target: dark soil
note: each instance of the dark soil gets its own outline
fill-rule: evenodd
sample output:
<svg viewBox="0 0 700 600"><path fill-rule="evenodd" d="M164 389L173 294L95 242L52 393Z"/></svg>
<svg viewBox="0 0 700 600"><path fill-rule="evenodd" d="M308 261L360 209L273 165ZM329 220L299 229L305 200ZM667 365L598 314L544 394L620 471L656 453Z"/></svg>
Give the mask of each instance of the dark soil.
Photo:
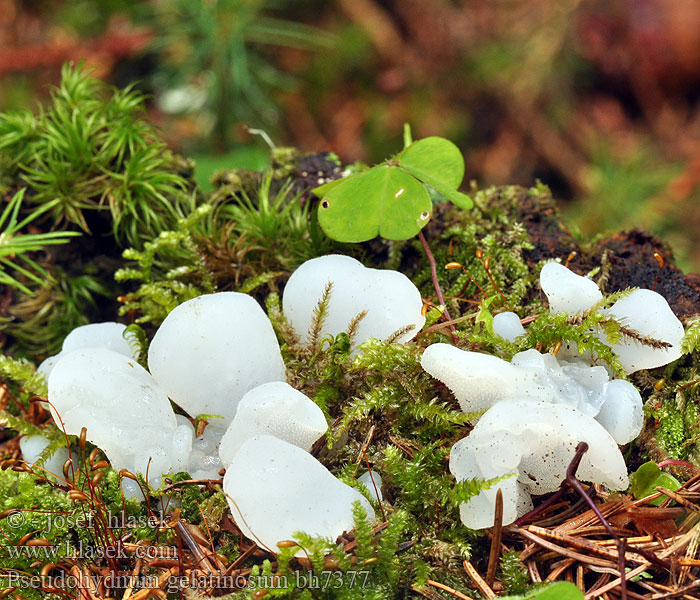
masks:
<svg viewBox="0 0 700 600"><path fill-rule="evenodd" d="M673 254L669 246L659 239L640 229L619 233L590 244L583 244L568 231L560 219L557 207L551 196L535 195L525 188L519 188L512 205L514 218L524 223L535 248L525 252L526 260L534 266L540 260L556 257L566 261L573 251L577 253L569 259L569 268L580 274L586 274L596 267L601 267L601 272L606 273L604 291L610 293L632 287L653 289L665 297L675 314L683 320L700 313L700 277L696 274L684 275L673 263ZM654 255L661 256L661 263Z"/></svg>

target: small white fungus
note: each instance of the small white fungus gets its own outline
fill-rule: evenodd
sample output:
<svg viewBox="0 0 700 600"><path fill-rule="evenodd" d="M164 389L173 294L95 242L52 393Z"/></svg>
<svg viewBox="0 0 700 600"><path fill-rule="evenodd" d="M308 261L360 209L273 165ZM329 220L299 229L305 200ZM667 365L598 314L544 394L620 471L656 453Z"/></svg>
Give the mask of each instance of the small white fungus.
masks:
<svg viewBox="0 0 700 600"><path fill-rule="evenodd" d="M84 426L87 430L87 439L104 451L115 470L126 469L134 473L148 473L149 483L154 488L161 487L161 475L187 469L192 443L192 430L184 425L179 426L169 400L148 372L133 359L105 348L92 347L78 349L63 356L53 368L48 381L48 395L54 420L59 428L63 425L68 434L79 435Z"/></svg>
<svg viewBox="0 0 700 600"><path fill-rule="evenodd" d="M513 312L503 312L494 316L493 321L493 330L495 334L507 340L512 342L520 336L525 334L526 332L517 314Z"/></svg>
<svg viewBox="0 0 700 600"><path fill-rule="evenodd" d="M358 483L365 487L371 497L376 499L381 502L383 499L382 488L382 480L381 476L376 470L371 471L373 472L367 471L357 478Z"/></svg>
<svg viewBox="0 0 700 600"><path fill-rule="evenodd" d="M543 266L540 275L540 285L548 300L551 313L565 312L571 314L583 312L602 299L603 295L595 282L585 277L575 274L566 267L556 262L550 262Z"/></svg>
<svg viewBox="0 0 700 600"><path fill-rule="evenodd" d="M600 311L612 316L630 330L647 337L669 344L670 347L658 348L642 343L629 336L622 335L619 341L611 346L621 363L627 374L643 369L655 368L669 363L679 358L682 353L680 346L684 333L683 325L672 311L665 298L653 290L637 289L617 301L610 308ZM543 267L540 277L540 285L548 298L551 312L555 313L564 312L572 314L584 311L590 308L602 298L602 294L593 281L575 274L562 265L552 262ZM608 343L607 336L601 329L593 333L604 343Z"/></svg>
<svg viewBox="0 0 700 600"><path fill-rule="evenodd" d="M638 390L633 384L625 380L613 380L606 384L605 393L605 400L599 412L594 418L608 431L618 444L623 445L628 443L635 439L641 432L644 420L642 399Z"/></svg>
<svg viewBox="0 0 700 600"><path fill-rule="evenodd" d="M461 409L467 413L482 411L502 400L514 397L522 387L523 371L514 367L509 363L495 356L462 350L449 344L439 343L428 346L422 355L421 364L424 370L447 385L459 402Z"/></svg>
<svg viewBox="0 0 700 600"><path fill-rule="evenodd" d="M294 272L286 285L283 296L283 312L303 342L307 342L315 310L322 298L327 284L332 283L329 302L320 337L330 334L334 336L347 330L351 324L362 312L367 312L358 325L354 343L358 345L370 338L385 339L406 326L411 328L397 338L396 342L405 342L413 338L425 324L425 317L421 314L422 302L418 288L404 275L396 271L366 268L358 261L350 257L339 255L330 255L307 261Z"/></svg>
<svg viewBox="0 0 700 600"><path fill-rule="evenodd" d="M218 415L224 418L212 420L212 426L223 429L232 421L238 403L246 392L262 383L285 380L285 367L271 323L256 301L248 295L234 292L221 292L197 297L178 306L168 315L156 333L149 348L148 364L153 377L172 400L194 417L201 414Z"/></svg>
<svg viewBox="0 0 700 600"><path fill-rule="evenodd" d="M103 347L119 353L131 358L136 358L137 354L135 340L125 337L126 325L115 322L103 322L80 326L72 330L63 341L61 352L44 360L38 367L38 372L43 374L47 379L55 363L67 353L80 348Z"/></svg>
<svg viewBox="0 0 700 600"><path fill-rule="evenodd" d="M224 488L234 520L244 535L263 548L276 552L278 541L294 539L295 532L302 531L313 536L322 536L334 540L344 532L353 529L353 502L360 502L370 519L374 520L374 511L361 493L340 481L309 453L290 443L271 436L262 435L248 439L237 452L224 477Z"/></svg>
<svg viewBox="0 0 700 600"><path fill-rule="evenodd" d="M643 423L642 399L636 388L630 382L610 380L608 372L601 366L593 366L583 361L559 359L551 353L544 354L532 349L516 354L510 363L494 356L462 350L447 344L432 344L424 352L421 363L426 371L447 385L458 400L463 411L468 413L482 411L499 402L510 400L522 400L541 401L570 406L591 417L597 418L605 406L601 421L619 444L626 444L640 434Z"/></svg>
<svg viewBox="0 0 700 600"><path fill-rule="evenodd" d="M314 442L326 432L328 426L322 410L309 398L285 382L270 382L257 387L246 393L239 403L235 417L223 436L219 448L222 465L230 464L241 445L249 438L259 435L270 435L295 445L306 451L310 451Z"/></svg>
<svg viewBox="0 0 700 600"><path fill-rule="evenodd" d="M650 369L665 365L682 357L681 342L684 335L684 329L682 324L672 311L665 298L656 292L648 289L636 289L613 304L606 312L637 333L670 344L668 348L655 348L641 343L627 336L622 336L618 342L611 346L628 374L643 369ZM605 335L600 333L600 338L607 343Z"/></svg>
<svg viewBox="0 0 700 600"><path fill-rule="evenodd" d="M625 462L615 441L598 422L569 406L529 401L499 402L484 414L470 434L452 447L450 454L450 470L459 481L477 478L490 479L516 474L487 489L460 507L461 519L467 527L478 529L493 526L496 490L500 487L503 493L504 507L504 524L510 524L532 507L529 494L542 494L555 491L559 488L579 442L584 441L589 445L577 472L577 477L583 481L603 484L612 490L623 490L629 485Z"/></svg>
<svg viewBox="0 0 700 600"><path fill-rule="evenodd" d="M193 441L187 471L193 479L220 479L219 471L224 467L219 457L218 446L221 439L222 433L221 429L216 427L211 423L206 427L200 437L195 437L196 433L194 427L188 418L181 415L175 415L179 426L184 426L190 430Z"/></svg>
<svg viewBox="0 0 700 600"><path fill-rule="evenodd" d="M24 460L29 463L36 464L42 453L50 445L50 440L41 435L28 435L20 437L19 444ZM49 477L52 475L62 478L63 466L70 456L68 450L65 446L61 446L49 457L45 460L41 466L36 466L34 470L43 474Z"/></svg>

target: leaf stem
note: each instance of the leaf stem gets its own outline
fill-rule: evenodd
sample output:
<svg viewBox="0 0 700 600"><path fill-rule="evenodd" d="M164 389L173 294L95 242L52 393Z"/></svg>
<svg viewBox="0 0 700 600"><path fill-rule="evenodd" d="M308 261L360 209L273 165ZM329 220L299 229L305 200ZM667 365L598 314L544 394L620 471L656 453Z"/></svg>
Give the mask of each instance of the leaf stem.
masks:
<svg viewBox="0 0 700 600"><path fill-rule="evenodd" d="M431 276L433 284L439 303L445 307L443 314L447 321L452 321L442 290L440 286L437 274L437 266L434 256L421 229L418 234L418 237L422 245L430 264ZM454 324L450 324L449 326L453 343L456 345L458 341Z"/></svg>

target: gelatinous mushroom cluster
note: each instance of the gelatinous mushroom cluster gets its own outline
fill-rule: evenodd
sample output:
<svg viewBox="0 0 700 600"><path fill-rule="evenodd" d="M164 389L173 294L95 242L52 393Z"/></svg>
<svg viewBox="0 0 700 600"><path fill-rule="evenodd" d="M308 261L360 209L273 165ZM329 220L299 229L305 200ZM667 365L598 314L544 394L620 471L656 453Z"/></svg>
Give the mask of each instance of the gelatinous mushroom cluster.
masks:
<svg viewBox="0 0 700 600"><path fill-rule="evenodd" d="M638 436L643 426L642 398L634 385L624 379L612 379L605 366L594 364L597 357L577 355L564 341L564 350L557 356L532 349L516 354L510 363L494 356L464 351L448 344L435 344L427 348L422 357L423 368L450 388L466 413L484 413L469 436L457 443L451 453L450 468L457 479L503 479L461 506L462 521L471 528L483 528L493 525L495 493L500 487L504 495L504 523L511 523L531 507L529 495L554 491L561 483L578 442L586 441L590 448L578 473L582 479L620 490L628 486L625 465L617 445L628 443ZM628 374L640 369L661 366L681 357L680 343L685 331L663 297L653 291L640 289L631 292L601 312L609 314L633 335L624 335L610 345ZM589 310L604 298L594 281L575 274L559 263L549 263L542 268L540 282L552 312L567 312L570 316ZM515 313L504 313L494 318L494 332L511 341L526 333ZM608 344L605 331L595 330L590 333ZM642 343L641 338L654 339L664 343L653 345Z"/></svg>
<svg viewBox="0 0 700 600"><path fill-rule="evenodd" d="M243 293L225 292L201 296L181 304L168 315L156 333L148 351L148 370L141 366L123 325L114 322L80 326L65 339L61 353L44 361L39 370L48 378L48 397L55 422L68 433L77 435L85 426L88 440L103 449L114 469L143 474L152 488L160 488L163 475L186 470L195 479L216 479L225 467L224 488L235 520L245 534L265 549L274 549L277 541L291 538L296 531L333 538L353 526L352 505L358 500L373 519L373 508L360 492L339 481L309 453L314 442L328 430L322 410L309 398L286 383L285 365L271 323L255 300ZM308 337L315 310L330 284L322 335L336 335L355 326L355 345L371 337L387 338L399 331L398 340L409 340L424 324L419 291L400 273L365 268L356 260L343 256L328 256L306 262L290 279L282 299L286 316L302 340ZM45 440L25 439L26 456L38 457ZM140 497L138 483L126 478L121 481L126 496ZM196 437L193 421L200 416L209 422L202 436ZM176 414L172 402L189 415ZM51 464L55 467L63 456L56 456Z"/></svg>
<svg viewBox="0 0 700 600"><path fill-rule="evenodd" d="M106 453L114 468L144 474L150 486L159 488L164 474L186 471L196 479L218 478L222 466L226 471L223 484L235 522L249 538L268 550L297 531L334 538L352 526L352 505L359 501L371 516L375 514L362 493L335 478L309 451L328 428L324 414L312 400L286 382L285 365L271 323L258 304L244 293L224 292L197 297L180 305L169 314L154 336L148 352L148 370L142 367L123 325L107 322L78 328L67 337L59 354L46 360L38 369L48 377L49 403L56 423L72 435L87 427L87 438ZM440 343L427 347L422 358L423 369L449 386L465 412L482 414L471 433L452 448L449 468L458 480L482 478L496 482L461 507L461 518L468 527L483 528L493 524L495 491L503 490L505 524L513 521L532 506L530 495L554 491L561 483L579 441L590 445L578 471L580 478L620 490L628 486L626 468L618 447L639 435L643 421L641 397L631 382L614 378L595 356L579 355L564 343L558 356L532 349L516 354L510 361ZM330 255L306 262L291 276L283 296L284 314L303 342L352 330L354 347L372 337L402 342L410 340L425 324L420 294L408 278L398 272L369 269L350 257ZM554 262L543 267L540 281L552 312L566 312L570 317L593 309L609 314L629 333L611 344L626 372L663 365L679 357L683 328L662 297L650 290L635 290L605 309L597 285ZM526 333L517 315L503 312L494 318L494 333L512 341ZM365 474L357 484L381 498L381 481L376 474ZM24 438L24 455L37 457L46 446L44 439ZM138 498L140 491L135 481L123 479L125 495ZM193 423L200 416L210 423L198 438ZM604 330L589 332L607 343ZM321 323L314 323L319 312L326 314ZM56 455L51 464L56 466L63 457ZM653 338L662 344L641 343ZM187 415L175 413L173 403Z"/></svg>

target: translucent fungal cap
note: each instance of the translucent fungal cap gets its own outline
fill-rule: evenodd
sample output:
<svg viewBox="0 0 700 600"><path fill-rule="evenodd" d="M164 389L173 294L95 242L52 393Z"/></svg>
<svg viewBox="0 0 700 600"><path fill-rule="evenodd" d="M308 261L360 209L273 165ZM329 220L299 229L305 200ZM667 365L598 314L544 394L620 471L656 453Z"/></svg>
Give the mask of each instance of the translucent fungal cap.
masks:
<svg viewBox="0 0 700 600"><path fill-rule="evenodd" d="M623 336L617 343L611 346L628 374L639 370L659 367L678 359L682 355L681 342L684 335L684 329L682 324L672 311L665 298L652 290L638 288L622 298L605 311L639 334L670 344L670 347L656 348L644 344L627 336ZM607 343L604 333L599 335L600 339Z"/></svg>
<svg viewBox="0 0 700 600"><path fill-rule="evenodd" d="M605 400L595 418L608 431L618 444L623 445L632 441L641 433L644 419L642 398L636 387L631 383L625 380L613 380L605 385Z"/></svg>
<svg viewBox="0 0 700 600"><path fill-rule="evenodd" d="M27 435L20 438L19 443L23 458L26 462L36 464L42 453L50 445L50 440L42 435ZM63 466L69 458L69 453L67 447L59 447L55 452L44 461L40 468L38 465L34 470L41 472L50 477L49 473L62 478Z"/></svg>
<svg viewBox="0 0 700 600"><path fill-rule="evenodd" d="M239 448L247 439L259 435L270 435L295 445L306 451L310 451L314 442L326 432L328 425L321 409L308 397L284 382L270 382L257 387L246 393L240 402L233 421L224 434L219 447L219 454L223 465L230 464Z"/></svg>
<svg viewBox="0 0 700 600"><path fill-rule="evenodd" d="M383 500L382 487L382 478L378 471L373 470L371 473L367 471L357 478L357 482L365 487L370 496L381 502Z"/></svg>
<svg viewBox="0 0 700 600"><path fill-rule="evenodd" d="M683 325L674 314L665 298L652 290L638 288L619 300L609 308L602 311L609 314L631 330L643 336L663 342L668 347L654 347L624 335L611 347L620 360L623 367L628 374L639 370L659 367L678 359L682 354L680 346L684 333ZM564 312L572 314L586 310L602 299L602 294L594 282L584 277L577 275L558 263L553 262L545 265L541 271L540 284L548 298L551 311L555 313ZM608 343L607 336L600 330L593 333L604 343Z"/></svg>
<svg viewBox="0 0 700 600"><path fill-rule="evenodd" d="M137 352L134 339L129 340L125 337L126 325L115 322L103 322L80 326L72 330L65 338L60 353L44 360L37 370L48 378L52 368L61 357L67 353L80 348L103 347L119 353L131 358L136 358Z"/></svg>
<svg viewBox="0 0 700 600"><path fill-rule="evenodd" d="M285 380L285 367L271 323L261 308L253 298L245 294L233 292L221 292L197 297L178 306L168 315L156 333L149 348L148 365L153 377L172 400L194 417L200 414L220 415L224 418L220 426L225 427L232 421L238 403L246 392L262 383Z"/></svg>
<svg viewBox="0 0 700 600"><path fill-rule="evenodd" d="M359 501L372 520L375 512L361 493L341 482L311 455L297 446L271 436L262 435L248 439L237 452L225 475L224 488L234 520L245 536L260 546L274 552L279 541L294 539L295 532L302 531L313 536L322 536L334 540L344 532L353 529L353 503Z"/></svg>
<svg viewBox="0 0 700 600"><path fill-rule="evenodd" d="M447 385L458 400L463 411L468 413L485 410L497 402L516 396L523 388L523 378L533 381L524 371L495 356L474 352L465 351L448 344L439 343L430 345L423 353L421 363L424 370Z"/></svg>
<svg viewBox="0 0 700 600"><path fill-rule="evenodd" d="M426 371L447 385L458 400L463 411L468 413L482 411L499 402L510 400L524 400L539 401L570 406L589 416L598 419L609 431L618 444L627 444L641 432L643 422L642 398L636 388L630 382L610 380L608 372L601 366L593 366L583 361L560 360L551 353L543 354L534 349L515 354L511 363L490 355L465 351L447 344L433 344L425 350L421 363Z"/></svg>
<svg viewBox="0 0 700 600"><path fill-rule="evenodd" d="M565 312L571 314L583 312L602 299L602 294L596 283L589 279L574 273L564 266L555 262L550 262L543 267L540 274L540 285L548 300L551 313Z"/></svg>
<svg viewBox="0 0 700 600"><path fill-rule="evenodd" d="M602 484L613 490L623 490L629 485L625 462L614 439L598 422L569 406L529 401L507 401L498 403L486 412L469 435L455 444L450 453L450 470L459 481L477 478L484 479L505 478L460 507L461 518L466 526L477 529L493 526L496 489L502 488L504 504L504 524L508 524L524 514L532 505L528 495L552 492L559 488L579 442L586 441L590 448L583 456L577 475L580 480Z"/></svg>
<svg viewBox="0 0 700 600"><path fill-rule="evenodd" d="M147 371L133 359L105 348L91 347L78 349L64 355L55 365L48 379L48 395L54 420L59 427L63 424L68 434L79 435L83 426L87 428L87 439L105 452L115 470L125 468L134 473L148 473L150 486L159 487L162 474L186 469L192 444L191 428L179 426L169 400Z"/></svg>
<svg viewBox="0 0 700 600"><path fill-rule="evenodd" d="M284 314L304 342L308 341L309 332L317 305L322 298L327 284L332 283L329 304L321 335L335 335L347 331L352 322L365 310L366 314L359 323L355 340L355 344L360 344L371 337L383 340L407 326L412 328L397 338L397 342L405 342L413 338L425 324L425 317L421 314L422 302L418 288L404 275L396 271L366 268L358 261L350 257L339 255L329 255L307 261L292 274L284 290L283 299Z"/></svg>
<svg viewBox="0 0 700 600"><path fill-rule="evenodd" d="M525 334L526 332L518 315L513 312L503 312L494 316L493 321L493 329L495 334L507 340L512 342L520 336Z"/></svg>

